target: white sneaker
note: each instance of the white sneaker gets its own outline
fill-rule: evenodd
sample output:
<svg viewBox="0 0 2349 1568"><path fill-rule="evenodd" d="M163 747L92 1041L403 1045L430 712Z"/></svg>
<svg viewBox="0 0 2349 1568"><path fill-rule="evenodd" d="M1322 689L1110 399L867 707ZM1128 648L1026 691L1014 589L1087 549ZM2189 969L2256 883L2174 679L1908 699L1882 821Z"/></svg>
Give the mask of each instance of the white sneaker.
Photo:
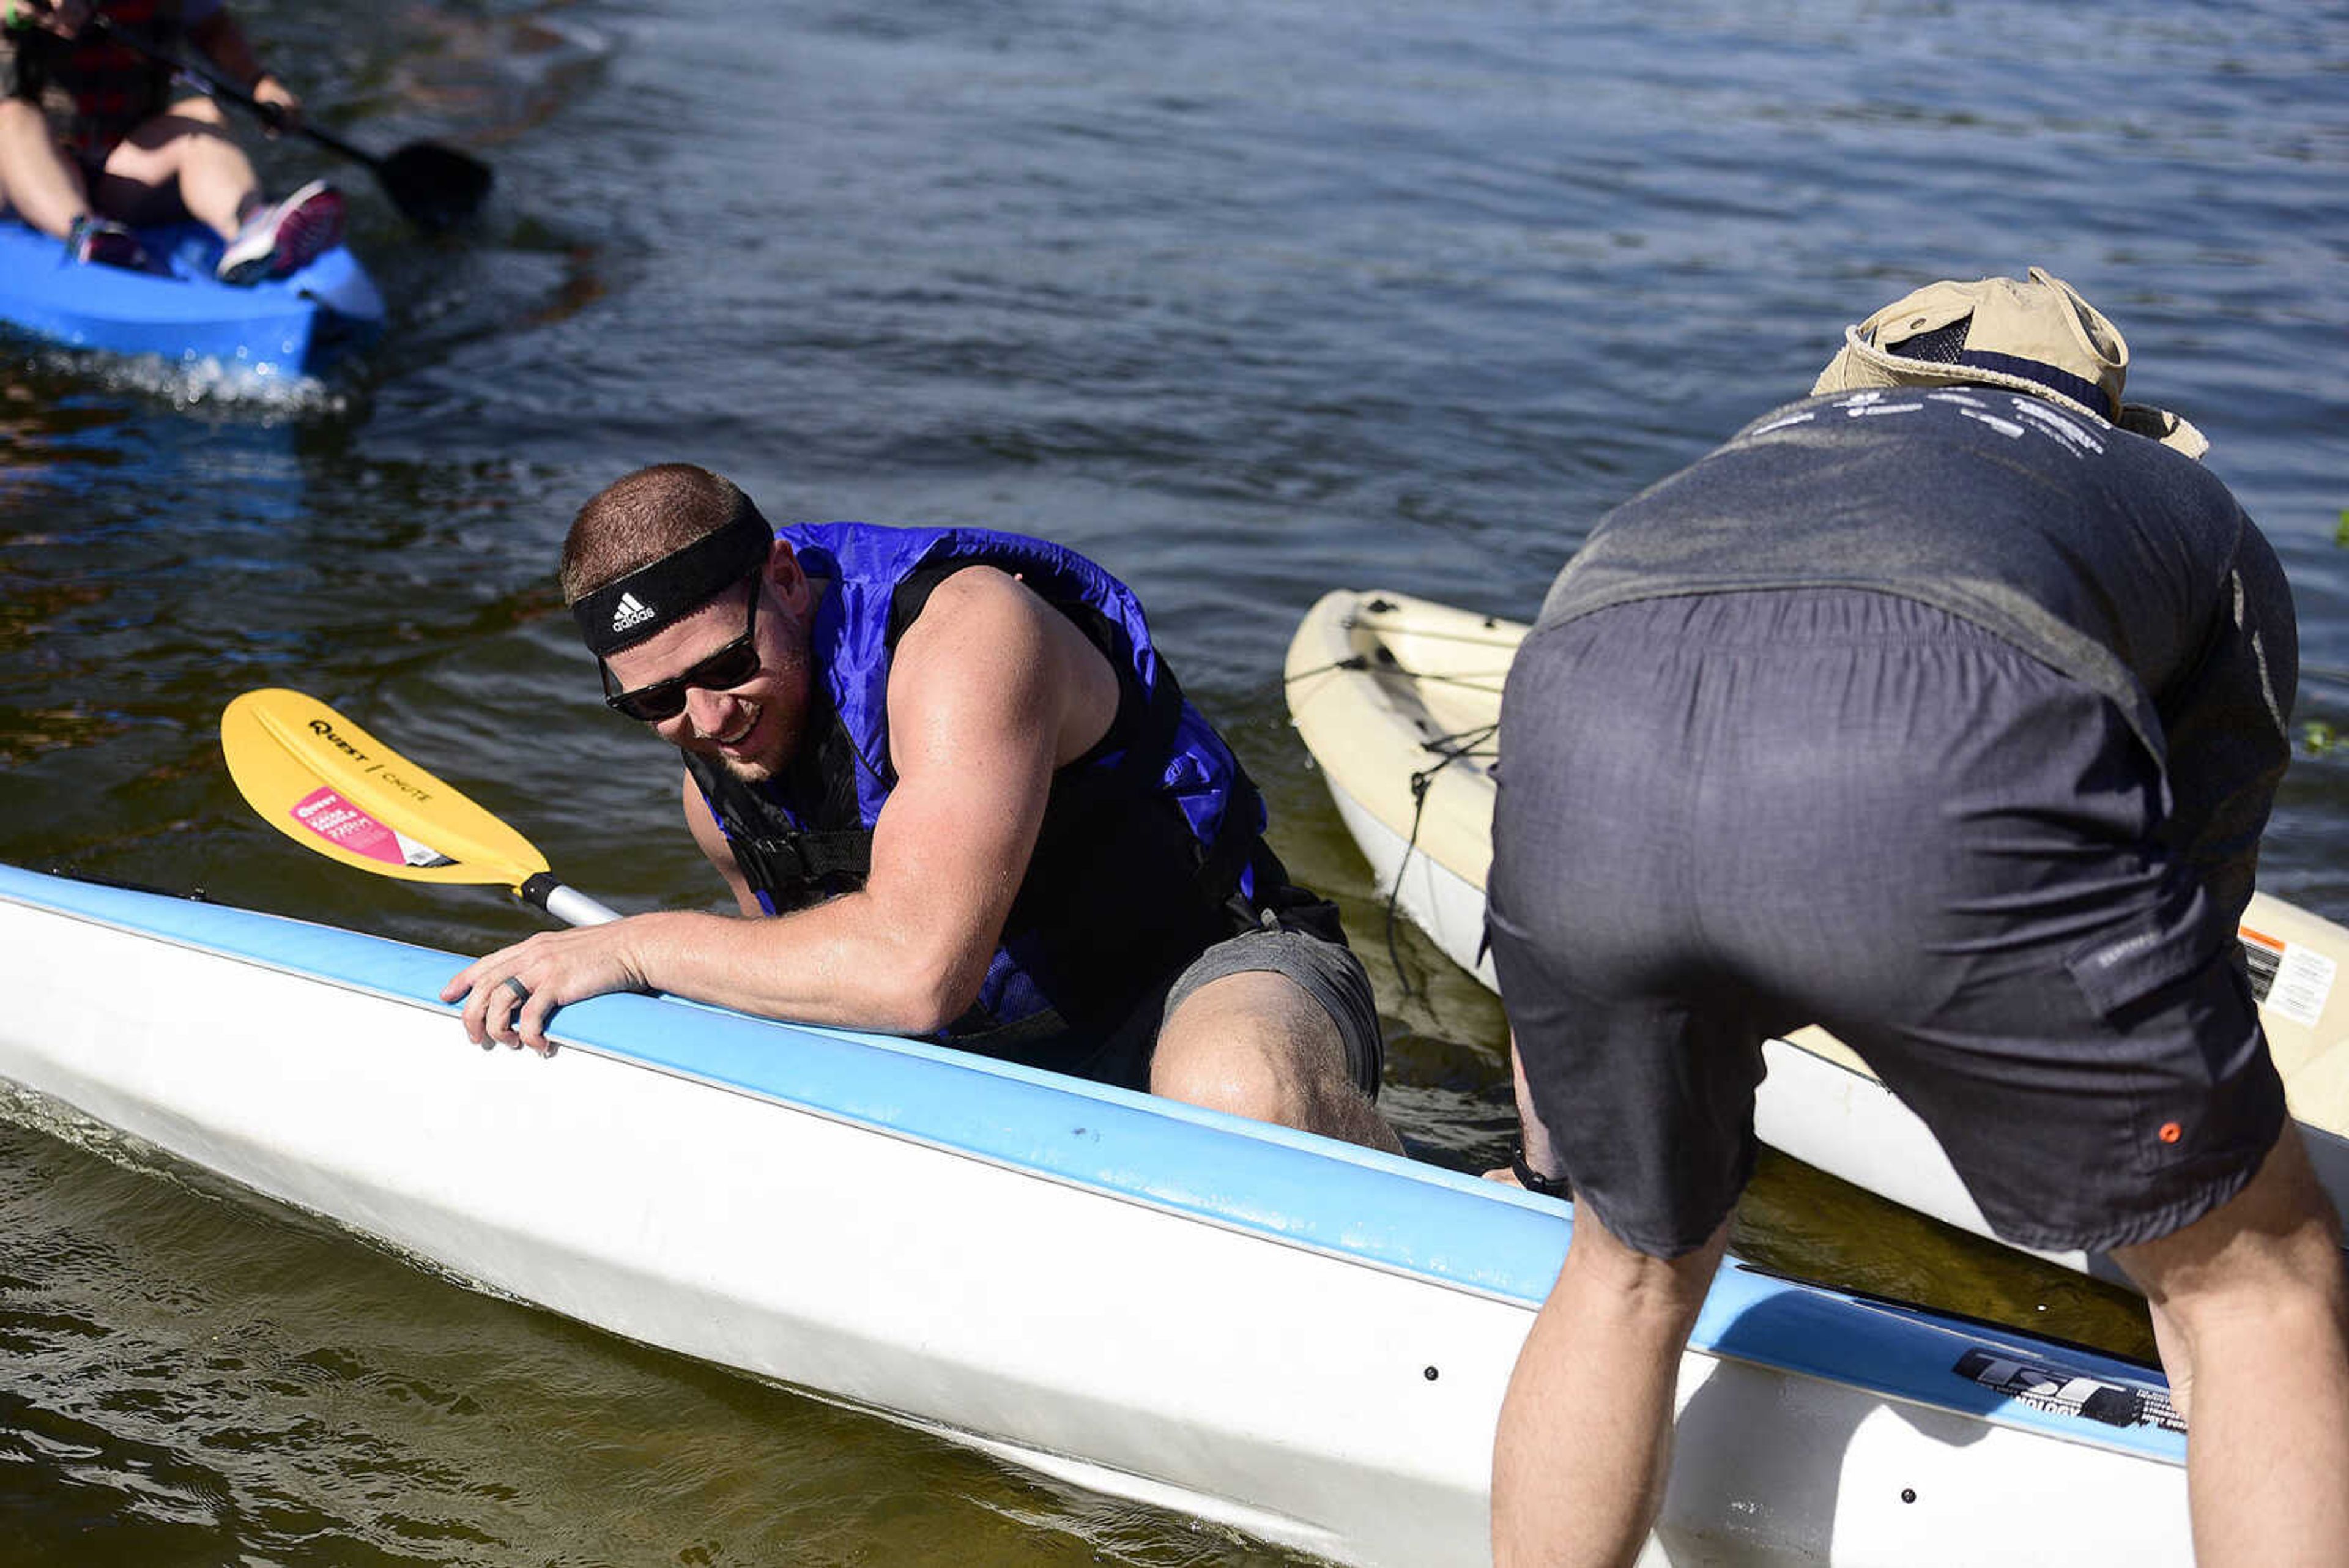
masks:
<svg viewBox="0 0 2349 1568"><path fill-rule="evenodd" d="M345 223L345 202L340 192L324 181L312 181L278 202L257 211L227 246L215 270L218 279L232 286L243 286L295 271L340 241Z"/></svg>

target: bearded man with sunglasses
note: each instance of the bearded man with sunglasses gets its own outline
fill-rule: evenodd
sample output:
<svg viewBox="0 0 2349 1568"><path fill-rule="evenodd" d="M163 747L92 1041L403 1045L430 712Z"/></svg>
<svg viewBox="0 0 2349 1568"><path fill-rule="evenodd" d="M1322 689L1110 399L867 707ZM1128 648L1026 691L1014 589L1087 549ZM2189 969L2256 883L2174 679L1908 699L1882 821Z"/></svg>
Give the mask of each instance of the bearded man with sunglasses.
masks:
<svg viewBox="0 0 2349 1568"><path fill-rule="evenodd" d="M1328 902L1295 887L1264 841L1263 801L1221 738L1181 693L1130 590L1091 560L1041 540L972 528L899 529L849 523L771 527L740 488L700 467L667 463L626 475L583 506L564 545L561 585L614 707L680 751L688 827L733 891L742 919L667 910L533 938L479 960L450 982L472 1040L546 1050L549 1018L561 1005L615 990L654 990L792 1021L896 1032L1399 1152L1399 1141L1374 1106L1382 1052L1369 983Z"/></svg>

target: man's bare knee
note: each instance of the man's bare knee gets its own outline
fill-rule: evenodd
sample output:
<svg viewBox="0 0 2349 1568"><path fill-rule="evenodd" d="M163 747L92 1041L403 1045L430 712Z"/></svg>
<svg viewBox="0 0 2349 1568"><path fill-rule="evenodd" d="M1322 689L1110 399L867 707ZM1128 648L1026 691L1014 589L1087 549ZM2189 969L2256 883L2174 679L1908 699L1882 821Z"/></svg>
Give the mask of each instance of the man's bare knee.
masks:
<svg viewBox="0 0 2349 1568"><path fill-rule="evenodd" d="M229 120L221 108L209 98L196 97L177 101L134 129L123 145L151 150L192 135L209 140L223 138L230 134Z"/></svg>
<svg viewBox="0 0 2349 1568"><path fill-rule="evenodd" d="M1313 1081L1329 1071L1324 1058L1334 1056L1342 1070L1343 1048L1333 1023L1292 981L1271 971L1244 971L1211 981L1185 1000L1163 1030L1152 1064L1152 1092L1257 1119L1288 1122L1309 1107Z"/></svg>
<svg viewBox="0 0 2349 1568"><path fill-rule="evenodd" d="M1204 985L1182 1002L1161 1033L1152 1062L1151 1092L1226 1113L1312 1131L1392 1152L1401 1152L1401 1141L1350 1074L1345 1041L1329 1013L1298 982L1275 971L1251 971L1230 974Z"/></svg>
<svg viewBox="0 0 2349 1568"><path fill-rule="evenodd" d="M1170 1064L1153 1064L1152 1093L1251 1119L1294 1125L1304 1103L1293 1081L1259 1053L1234 1049L1208 1054L1194 1054Z"/></svg>
<svg viewBox="0 0 2349 1568"><path fill-rule="evenodd" d="M207 96L193 96L174 102L167 109L167 114L172 117L202 122L216 128L227 126L228 120L226 113L215 100Z"/></svg>

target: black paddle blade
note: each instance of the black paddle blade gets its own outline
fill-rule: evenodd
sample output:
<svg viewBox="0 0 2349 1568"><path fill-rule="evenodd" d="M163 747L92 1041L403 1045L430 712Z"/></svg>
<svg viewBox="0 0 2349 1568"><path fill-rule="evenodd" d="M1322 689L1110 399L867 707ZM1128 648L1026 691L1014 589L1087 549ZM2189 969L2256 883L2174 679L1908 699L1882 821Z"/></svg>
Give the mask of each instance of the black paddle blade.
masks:
<svg viewBox="0 0 2349 1568"><path fill-rule="evenodd" d="M417 142L401 146L376 167L386 194L409 220L429 232L443 231L474 215L490 190L493 180L492 169L476 159L437 143Z"/></svg>

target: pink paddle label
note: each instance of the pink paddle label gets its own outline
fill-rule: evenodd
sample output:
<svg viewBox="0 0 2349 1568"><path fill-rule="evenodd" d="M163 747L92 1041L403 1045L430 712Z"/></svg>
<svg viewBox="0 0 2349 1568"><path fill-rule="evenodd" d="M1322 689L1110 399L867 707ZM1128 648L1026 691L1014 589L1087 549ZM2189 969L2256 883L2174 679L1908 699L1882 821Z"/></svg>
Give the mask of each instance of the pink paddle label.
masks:
<svg viewBox="0 0 2349 1568"><path fill-rule="evenodd" d="M398 835L361 809L347 802L332 788L322 785L293 806L291 815L307 830L341 849L395 866L408 864L408 857Z"/></svg>

